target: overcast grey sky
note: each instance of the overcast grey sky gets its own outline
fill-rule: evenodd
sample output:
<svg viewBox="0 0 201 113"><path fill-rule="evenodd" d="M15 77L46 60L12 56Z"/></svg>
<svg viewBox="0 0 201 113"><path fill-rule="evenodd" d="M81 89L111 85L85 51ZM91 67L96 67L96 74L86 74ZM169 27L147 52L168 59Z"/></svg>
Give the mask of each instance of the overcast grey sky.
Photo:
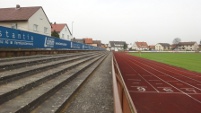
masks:
<svg viewBox="0 0 201 113"><path fill-rule="evenodd" d="M132 43L136 41L146 41L150 45L161 43L172 43L173 39L177 37L181 38L182 41L194 41L199 42L201 39L201 0L0 0L0 8L11 7L15 7L18 3L21 7L34 6L42 6L50 21L60 23L67 23L71 31L72 29L72 21L73 23L73 33L76 38L86 38L86 37L100 40L104 43L108 43L110 41L125 41L128 43Z"/></svg>

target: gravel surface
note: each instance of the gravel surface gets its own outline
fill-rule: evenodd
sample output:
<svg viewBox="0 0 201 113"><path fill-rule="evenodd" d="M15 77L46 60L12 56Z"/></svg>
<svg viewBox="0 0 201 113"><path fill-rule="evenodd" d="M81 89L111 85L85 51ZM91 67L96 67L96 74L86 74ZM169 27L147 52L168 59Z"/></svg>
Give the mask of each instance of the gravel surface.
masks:
<svg viewBox="0 0 201 113"><path fill-rule="evenodd" d="M102 63L96 70L96 71L92 73L84 85L80 90L70 105L68 109L65 113L113 113L113 100L112 81L112 70L111 65L112 53L110 53Z"/></svg>

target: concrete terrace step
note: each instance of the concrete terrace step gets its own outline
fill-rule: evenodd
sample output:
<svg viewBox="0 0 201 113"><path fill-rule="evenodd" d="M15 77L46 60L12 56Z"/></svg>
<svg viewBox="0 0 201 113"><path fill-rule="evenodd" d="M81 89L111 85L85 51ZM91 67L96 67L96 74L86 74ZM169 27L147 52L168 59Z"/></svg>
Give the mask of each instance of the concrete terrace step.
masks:
<svg viewBox="0 0 201 113"><path fill-rule="evenodd" d="M91 55L81 55L83 56L78 56L71 58L67 58L62 60L51 62L46 63L37 65L35 65L23 68L17 69L11 71L1 72L0 75L0 84L2 84L16 79L28 76L33 74L38 73L44 70L55 68L61 65L72 62L76 60L77 60L81 59L85 57L89 57Z"/></svg>
<svg viewBox="0 0 201 113"><path fill-rule="evenodd" d="M32 56L24 56L16 57L4 58L0 58L0 62L2 63L3 62L14 61L18 60L29 59L36 58L47 57L51 55L34 55Z"/></svg>
<svg viewBox="0 0 201 113"><path fill-rule="evenodd" d="M36 58L50 57L59 56L72 55L76 55L87 54L96 53L94 52L80 52L78 53L70 53L62 54L48 55L40 55L26 56L13 57L7 58L0 58L0 62L2 63L3 62L7 62L21 60L28 59L26 60Z"/></svg>
<svg viewBox="0 0 201 113"><path fill-rule="evenodd" d="M61 74L63 75L58 76L53 79L46 82L42 84L37 87L33 88L30 90L5 103L0 106L1 112L2 113L8 113L12 112L21 113L27 113L32 109L34 109L37 105L41 103L50 96L52 95L63 86L74 78L78 74L85 70L86 68L87 67L95 62L100 58L103 57L99 55L99 57L98 58L94 56L95 59L89 57L88 60L90 61L86 62L80 62L81 65L77 66L75 69L67 71L68 72Z"/></svg>
<svg viewBox="0 0 201 113"><path fill-rule="evenodd" d="M0 86L0 104L26 91L30 89L31 88L35 87L50 79L54 79L53 78L78 65L96 57L97 56L93 56L91 57L85 58L81 60L77 61L64 65L58 67L54 69L48 70L44 72L41 75L41 73L33 75L32 76L23 78L16 81L11 82Z"/></svg>
<svg viewBox="0 0 201 113"><path fill-rule="evenodd" d="M41 57L30 57L33 59L28 58L30 59L22 59L14 60L10 59L10 60L6 62L2 62L0 61L1 62L0 65L0 72L13 69L20 68L33 65L37 64L46 63L52 61L58 60L66 58L69 58L74 56L76 55L78 56L85 55L88 53L83 53L79 54L72 54L56 55L52 56L54 55L49 56L51 55L47 56L48 55ZM15 59L14 57L13 59Z"/></svg>
<svg viewBox="0 0 201 113"><path fill-rule="evenodd" d="M31 111L31 113L49 113L53 112L57 113L62 112L63 109L65 109L66 105L70 103L69 102L70 100L80 87L86 80L95 69L97 68L107 55L106 55L100 59L90 66L90 68L88 68L79 74L78 76L68 83L49 98L40 105ZM79 68L75 68L76 70Z"/></svg>

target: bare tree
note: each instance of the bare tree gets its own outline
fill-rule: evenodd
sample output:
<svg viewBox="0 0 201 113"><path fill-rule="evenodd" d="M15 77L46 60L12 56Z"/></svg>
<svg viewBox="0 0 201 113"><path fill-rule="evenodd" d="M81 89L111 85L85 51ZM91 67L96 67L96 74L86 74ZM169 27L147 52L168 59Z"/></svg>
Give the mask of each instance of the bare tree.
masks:
<svg viewBox="0 0 201 113"><path fill-rule="evenodd" d="M178 37L173 40L173 44L177 44L182 41L181 40L179 37Z"/></svg>

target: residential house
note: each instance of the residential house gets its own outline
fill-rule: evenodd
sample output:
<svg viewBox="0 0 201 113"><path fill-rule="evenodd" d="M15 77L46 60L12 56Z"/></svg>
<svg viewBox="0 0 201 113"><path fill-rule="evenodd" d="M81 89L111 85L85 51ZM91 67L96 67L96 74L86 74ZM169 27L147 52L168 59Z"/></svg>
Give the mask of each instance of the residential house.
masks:
<svg viewBox="0 0 201 113"><path fill-rule="evenodd" d="M96 46L97 48L97 45L95 44L93 44L93 39L91 38L84 38L84 43L92 46Z"/></svg>
<svg viewBox="0 0 201 113"><path fill-rule="evenodd" d="M171 50L176 50L177 46L177 44L172 44L170 47Z"/></svg>
<svg viewBox="0 0 201 113"><path fill-rule="evenodd" d="M20 7L20 5L16 5L16 7L12 8L0 8L0 26L2 26L17 29L23 30L31 32L33 32L45 35L51 36L51 26L49 20L42 7L41 6L29 7Z"/></svg>
<svg viewBox="0 0 201 113"><path fill-rule="evenodd" d="M176 44L176 47L172 50L186 51L194 51L198 50L199 46L197 43L198 42L178 42L180 43Z"/></svg>
<svg viewBox="0 0 201 113"><path fill-rule="evenodd" d="M107 45L105 44L101 44L101 48L107 49Z"/></svg>
<svg viewBox="0 0 201 113"><path fill-rule="evenodd" d="M121 51L128 48L126 48L126 45L127 47L126 42L122 41L109 41L109 45L108 45L110 49L110 50L115 51Z"/></svg>
<svg viewBox="0 0 201 113"><path fill-rule="evenodd" d="M100 40L93 40L93 44L97 45L96 46L96 47L100 47L104 46L101 42Z"/></svg>
<svg viewBox="0 0 201 113"><path fill-rule="evenodd" d="M154 51L155 49L155 45L150 45L148 46L150 51Z"/></svg>
<svg viewBox="0 0 201 113"><path fill-rule="evenodd" d="M73 38L72 34L69 29L68 25L64 23L56 23L56 22L53 24L51 24L51 28L52 26L51 31L52 32L56 31L59 35L60 39L69 40L71 40Z"/></svg>
<svg viewBox="0 0 201 113"><path fill-rule="evenodd" d="M166 43L159 43L155 45L155 50L160 51L166 51L170 50L170 44Z"/></svg>
<svg viewBox="0 0 201 113"><path fill-rule="evenodd" d="M105 44L105 47L107 51L111 51L110 50L109 44Z"/></svg>
<svg viewBox="0 0 201 113"><path fill-rule="evenodd" d="M133 46L131 47L133 51L134 50L149 50L148 44L145 42L134 42Z"/></svg>
<svg viewBox="0 0 201 113"><path fill-rule="evenodd" d="M201 40L199 46L199 51L201 51Z"/></svg>
<svg viewBox="0 0 201 113"><path fill-rule="evenodd" d="M84 45L84 39L78 39L74 38L70 40L74 42L83 43Z"/></svg>

